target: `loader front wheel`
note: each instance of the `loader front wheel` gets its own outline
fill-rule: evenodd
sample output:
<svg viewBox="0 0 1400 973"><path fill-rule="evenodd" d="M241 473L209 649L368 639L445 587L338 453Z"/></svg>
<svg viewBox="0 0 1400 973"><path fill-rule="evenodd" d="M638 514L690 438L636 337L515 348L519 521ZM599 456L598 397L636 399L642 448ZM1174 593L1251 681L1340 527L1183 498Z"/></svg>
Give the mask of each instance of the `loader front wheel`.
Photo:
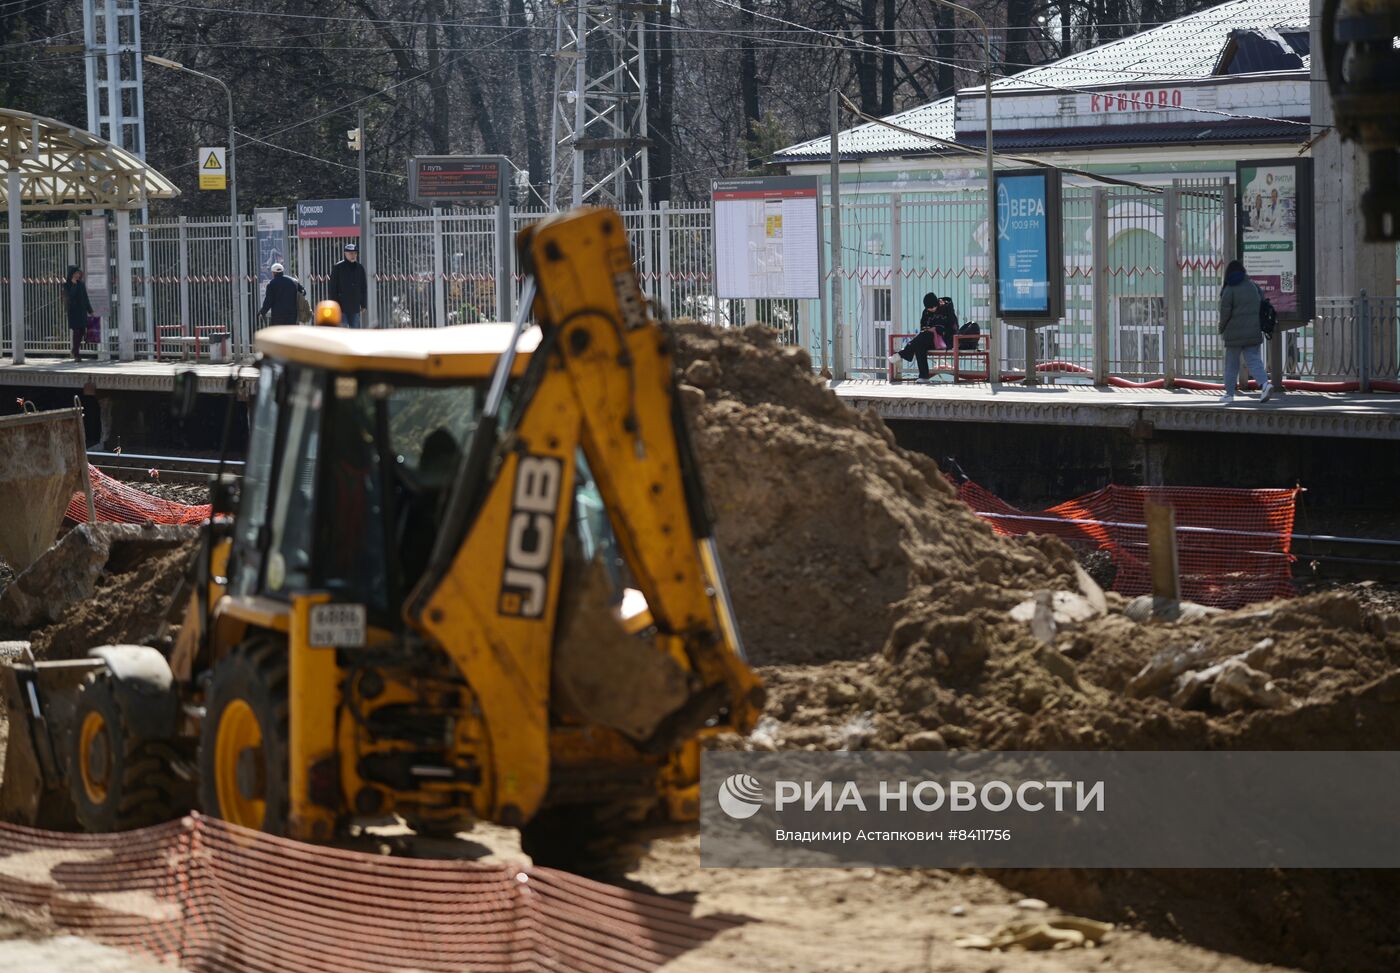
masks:
<svg viewBox="0 0 1400 973"><path fill-rule="evenodd" d="M211 674L199 749L200 800L205 813L251 829L281 835L287 833L289 780L287 754L288 718L286 650L279 642L257 642L240 647L218 663Z"/></svg>
<svg viewBox="0 0 1400 973"><path fill-rule="evenodd" d="M123 714L109 673L91 675L77 698L68 779L78 821L87 831L102 833L130 830L156 824L185 815L193 803L192 786L175 772L175 744L171 741L145 738L135 731Z"/></svg>

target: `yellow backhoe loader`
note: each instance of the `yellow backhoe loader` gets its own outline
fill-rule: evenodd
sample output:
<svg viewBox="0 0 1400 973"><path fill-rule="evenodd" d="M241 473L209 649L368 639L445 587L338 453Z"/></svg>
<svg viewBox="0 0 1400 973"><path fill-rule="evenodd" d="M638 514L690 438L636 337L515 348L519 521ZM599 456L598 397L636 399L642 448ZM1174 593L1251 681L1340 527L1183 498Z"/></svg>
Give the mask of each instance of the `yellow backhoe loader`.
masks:
<svg viewBox="0 0 1400 973"><path fill-rule="evenodd" d="M428 329L265 328L256 336L261 365L242 482L221 477L178 637L164 652L148 646L99 646L81 666L15 663L12 714L20 709L48 791L70 795L77 820L89 830L122 830L181 813L191 806L241 825L312 841L334 840L359 823L397 816L421 833L453 833L475 819L520 827L524 848L542 861L579 868L608 853L612 838L644 823L696 818L700 740L708 733L750 730L762 705L762 685L745 663L678 397L671 339L640 291L622 221L612 210L585 208L534 223L516 241L526 285L517 322Z"/></svg>

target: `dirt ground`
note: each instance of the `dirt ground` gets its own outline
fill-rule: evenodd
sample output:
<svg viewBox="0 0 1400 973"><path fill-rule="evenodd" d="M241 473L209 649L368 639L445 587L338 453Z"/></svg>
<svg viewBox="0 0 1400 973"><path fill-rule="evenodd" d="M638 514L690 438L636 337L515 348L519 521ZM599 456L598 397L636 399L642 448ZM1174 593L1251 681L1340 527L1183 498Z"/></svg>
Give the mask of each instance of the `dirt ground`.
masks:
<svg viewBox="0 0 1400 973"><path fill-rule="evenodd" d="M742 633L770 693L764 718L753 735L719 743L735 749L1384 749L1400 744L1400 607L1392 587L1353 583L1228 613L1179 608L1162 620L1094 583L1102 567L1051 538L1000 538L959 501L934 462L899 448L878 417L854 413L812 378L805 352L779 347L764 328L719 333L685 323L678 328L685 401ZM852 869L701 870L696 838L657 841L629 882L743 921L671 966L677 971L948 971L952 973L1111 970L1139 973L1282 969L1358 973L1400 970L1399 871L1025 871L997 873ZM1116 924L1101 947L1040 953L990 953L954 947L957 938L989 933L1004 921L1061 910ZM44 651L68 651L109 630L115 603L148 606L179 565L172 560L125 572L37 640ZM478 827L465 839L498 856L519 856L514 832ZM1046 912L1017 908L1028 894L1049 902Z"/></svg>

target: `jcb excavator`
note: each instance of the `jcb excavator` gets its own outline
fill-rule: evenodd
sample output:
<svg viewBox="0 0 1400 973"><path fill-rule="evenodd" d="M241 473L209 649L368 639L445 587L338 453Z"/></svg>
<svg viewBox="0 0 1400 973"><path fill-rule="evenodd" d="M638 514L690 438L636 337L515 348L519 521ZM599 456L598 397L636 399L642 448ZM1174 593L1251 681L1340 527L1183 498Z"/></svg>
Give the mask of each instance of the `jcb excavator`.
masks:
<svg viewBox="0 0 1400 973"><path fill-rule="evenodd" d="M542 860L577 867L635 824L696 818L700 738L709 733L752 728L762 704L761 685L744 660L673 375L673 343L640 291L622 221L612 210L585 208L534 223L517 238L519 265L528 274L518 322L413 330L270 327L256 335L261 364L242 483L221 479L178 636L171 645L96 647L70 705L51 705L61 674L41 661L12 667L46 788L70 795L78 822L88 830L124 830L179 814L191 805L240 825L307 840L332 840L358 822L399 816L420 832L451 833L475 819L521 827L524 849Z"/></svg>

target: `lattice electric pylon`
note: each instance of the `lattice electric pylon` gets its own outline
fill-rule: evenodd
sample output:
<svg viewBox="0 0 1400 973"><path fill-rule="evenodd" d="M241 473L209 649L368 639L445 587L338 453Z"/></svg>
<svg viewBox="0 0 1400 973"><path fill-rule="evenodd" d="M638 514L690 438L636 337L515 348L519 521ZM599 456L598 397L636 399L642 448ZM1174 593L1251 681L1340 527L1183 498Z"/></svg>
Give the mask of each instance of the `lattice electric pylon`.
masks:
<svg viewBox="0 0 1400 973"><path fill-rule="evenodd" d="M140 0L84 0L84 38L88 131L144 159L146 154L140 10ZM131 272L140 285L131 302L130 315L140 321L139 330L150 348L154 335L149 310L152 306L151 278L147 270L150 259L149 232L143 229L128 238L136 245L130 259ZM137 217L143 227L149 224L149 210L144 206Z"/></svg>
<svg viewBox="0 0 1400 973"><path fill-rule="evenodd" d="M85 56L88 130L144 159L145 147L143 81L139 0L85 0L84 15Z"/></svg>
<svg viewBox="0 0 1400 973"><path fill-rule="evenodd" d="M647 111L646 46L646 15L663 9L657 3L601 3L596 0L562 0L557 4L554 95L551 129L551 206L557 208L566 197L571 204L592 203L650 206Z"/></svg>

